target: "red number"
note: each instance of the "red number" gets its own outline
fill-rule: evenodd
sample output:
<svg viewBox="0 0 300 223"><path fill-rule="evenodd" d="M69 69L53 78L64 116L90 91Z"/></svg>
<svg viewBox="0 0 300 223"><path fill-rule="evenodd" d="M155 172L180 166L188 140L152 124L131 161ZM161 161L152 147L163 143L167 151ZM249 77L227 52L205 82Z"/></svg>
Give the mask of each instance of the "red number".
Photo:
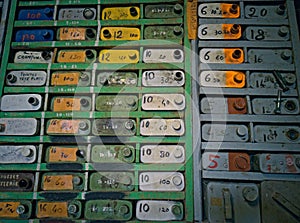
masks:
<svg viewBox="0 0 300 223"><path fill-rule="evenodd" d="M218 162L215 160L221 157L220 156L211 154L209 154L209 161L211 162L209 166L208 167L212 169L214 169L218 167Z"/></svg>

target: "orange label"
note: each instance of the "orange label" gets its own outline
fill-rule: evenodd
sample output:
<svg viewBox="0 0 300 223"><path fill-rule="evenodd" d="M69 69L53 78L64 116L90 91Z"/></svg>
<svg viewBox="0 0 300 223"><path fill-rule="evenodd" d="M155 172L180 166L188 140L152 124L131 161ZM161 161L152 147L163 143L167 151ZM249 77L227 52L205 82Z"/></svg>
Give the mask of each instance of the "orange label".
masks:
<svg viewBox="0 0 300 223"><path fill-rule="evenodd" d="M242 33L241 28L241 26L236 24L223 24L222 27L222 29L224 33L224 39L237 39L241 38Z"/></svg>
<svg viewBox="0 0 300 223"><path fill-rule="evenodd" d="M86 30L85 28L77 28L69 27L67 28L62 28L60 29L59 38L61 40L85 40Z"/></svg>
<svg viewBox="0 0 300 223"><path fill-rule="evenodd" d="M241 88L245 86L245 74L243 72L233 71L226 71L226 87L228 87Z"/></svg>
<svg viewBox="0 0 300 223"><path fill-rule="evenodd" d="M68 203L66 202L44 202L40 201L37 205L37 217L40 218L45 218L49 217L54 218L67 218L68 216Z"/></svg>
<svg viewBox="0 0 300 223"><path fill-rule="evenodd" d="M224 50L225 58L225 62L228 64L239 64L244 62L244 54L243 50L238 48L233 48L235 49L226 49Z"/></svg>
<svg viewBox="0 0 300 223"><path fill-rule="evenodd" d="M60 63L81 63L86 62L86 51L84 50L79 50L75 51L60 51L58 54L57 62L58 61Z"/></svg>
<svg viewBox="0 0 300 223"><path fill-rule="evenodd" d="M47 133L60 134L74 134L78 133L79 129L79 123L82 121L78 120L66 120L56 119L52 119L49 124L48 128L47 129Z"/></svg>
<svg viewBox="0 0 300 223"><path fill-rule="evenodd" d="M20 205L20 202L0 202L0 217L15 218L19 217L19 215L16 211L18 206Z"/></svg>
<svg viewBox="0 0 300 223"><path fill-rule="evenodd" d="M198 25L197 8L197 0L190 0L192 1L187 1L187 11L188 29L188 38L194 40L197 38L197 29Z"/></svg>
<svg viewBox="0 0 300 223"><path fill-rule="evenodd" d="M228 109L228 113L231 114L246 114L247 112L247 102L246 98L243 98L240 97L236 98L227 98Z"/></svg>
<svg viewBox="0 0 300 223"><path fill-rule="evenodd" d="M249 171L250 169L250 156L248 154L244 153L229 153L228 158L229 156L229 170L232 171Z"/></svg>
<svg viewBox="0 0 300 223"><path fill-rule="evenodd" d="M57 86L64 85L77 85L79 82L80 72L66 72L64 73L56 72L52 74L51 85L59 85Z"/></svg>
<svg viewBox="0 0 300 223"><path fill-rule="evenodd" d="M80 100L80 98L55 98L53 104L53 110L54 112L65 111L80 111L81 107Z"/></svg>
<svg viewBox="0 0 300 223"><path fill-rule="evenodd" d="M44 175L43 178L43 190L73 190L73 176L71 175Z"/></svg>
<svg viewBox="0 0 300 223"><path fill-rule="evenodd" d="M73 148L59 147L50 147L49 152L49 162L75 162L77 159L76 153L78 150L78 148L77 147Z"/></svg>
<svg viewBox="0 0 300 223"><path fill-rule="evenodd" d="M221 4L223 18L236 18L240 17L240 9L239 5L235 4L228 4L225 3Z"/></svg>

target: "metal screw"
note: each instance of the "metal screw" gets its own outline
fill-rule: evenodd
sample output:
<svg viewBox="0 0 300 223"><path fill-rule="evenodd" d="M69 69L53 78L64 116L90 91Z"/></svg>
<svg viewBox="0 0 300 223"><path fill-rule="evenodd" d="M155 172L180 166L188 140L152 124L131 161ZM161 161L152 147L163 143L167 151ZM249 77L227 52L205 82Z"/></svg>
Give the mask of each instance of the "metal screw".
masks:
<svg viewBox="0 0 300 223"><path fill-rule="evenodd" d="M87 50L86 49L85 54L88 59L93 59L94 58L94 54L92 50Z"/></svg>
<svg viewBox="0 0 300 223"><path fill-rule="evenodd" d="M299 132L297 130L293 129L289 129L286 134L286 135L289 139L293 141L298 139L299 137Z"/></svg>
<svg viewBox="0 0 300 223"><path fill-rule="evenodd" d="M177 147L174 152L174 157L178 159L182 157L183 156L183 152L182 152L181 148Z"/></svg>
<svg viewBox="0 0 300 223"><path fill-rule="evenodd" d="M182 212L180 206L176 205L173 205L172 208L172 212L174 215L178 215L177 216L182 214Z"/></svg>
<svg viewBox="0 0 300 223"><path fill-rule="evenodd" d="M127 205L122 205L119 209L119 213L122 215L128 214L129 213L129 209Z"/></svg>
<svg viewBox="0 0 300 223"><path fill-rule="evenodd" d="M19 187L23 188L27 188L29 186L29 182L27 180L23 179L21 179L18 183Z"/></svg>
<svg viewBox="0 0 300 223"><path fill-rule="evenodd" d="M174 103L177 105L182 105L184 101L181 97L177 97L174 99Z"/></svg>
<svg viewBox="0 0 300 223"><path fill-rule="evenodd" d="M79 158L84 158L85 154L86 153L82 150L77 150L76 152L76 156L81 157Z"/></svg>
<svg viewBox="0 0 300 223"><path fill-rule="evenodd" d="M43 59L47 60L51 59L51 53L48 51L43 51L41 55Z"/></svg>
<svg viewBox="0 0 300 223"><path fill-rule="evenodd" d="M136 8L135 7L131 7L130 10L131 17L132 16L134 17L138 15L138 12Z"/></svg>
<svg viewBox="0 0 300 223"><path fill-rule="evenodd" d="M238 34L240 29L240 25L235 24L231 27L230 32L233 34Z"/></svg>
<svg viewBox="0 0 300 223"><path fill-rule="evenodd" d="M282 37L288 36L287 35L289 32L289 30L287 26L281 26L279 29L278 34Z"/></svg>
<svg viewBox="0 0 300 223"><path fill-rule="evenodd" d="M94 17L94 13L92 9L88 8L85 8L83 12L83 16L87 19L92 19Z"/></svg>
<svg viewBox="0 0 300 223"><path fill-rule="evenodd" d="M175 26L173 30L173 33L178 36L182 34L183 30L180 26Z"/></svg>
<svg viewBox="0 0 300 223"><path fill-rule="evenodd" d="M137 59L137 54L135 53L132 55L128 55L131 60L133 60Z"/></svg>
<svg viewBox="0 0 300 223"><path fill-rule="evenodd" d="M49 17L51 17L53 15L53 11L49 8L48 7L44 9L44 13Z"/></svg>
<svg viewBox="0 0 300 223"><path fill-rule="evenodd" d="M80 75L80 79L83 81L88 81L89 80L89 76L85 73L81 73Z"/></svg>
<svg viewBox="0 0 300 223"><path fill-rule="evenodd" d="M237 110L241 111L246 108L246 100L243 98L238 98L234 101L233 106L236 110Z"/></svg>
<svg viewBox="0 0 300 223"><path fill-rule="evenodd" d="M235 74L234 77L234 81L237 83L242 83L243 82L243 78L244 79L242 74L238 73L239 74Z"/></svg>
<svg viewBox="0 0 300 223"><path fill-rule="evenodd" d="M236 14L238 13L238 5L236 4L232 4L232 5L229 11L231 12L229 13Z"/></svg>
<svg viewBox="0 0 300 223"><path fill-rule="evenodd" d="M284 5L279 5L276 11L278 13L276 14L283 15L284 14L286 10L286 6Z"/></svg>
<svg viewBox="0 0 300 223"><path fill-rule="evenodd" d="M24 205L19 205L16 210L17 214L19 214L20 215L25 213L26 211L26 209Z"/></svg>
<svg viewBox="0 0 300 223"><path fill-rule="evenodd" d="M291 85L295 84L296 80L296 76L295 75L291 73L287 73L287 75L286 73L284 79L287 85Z"/></svg>
<svg viewBox="0 0 300 223"><path fill-rule="evenodd" d="M83 180L79 177L78 176L74 176L73 179L73 183L76 185L80 185L82 181Z"/></svg>
<svg viewBox="0 0 300 223"><path fill-rule="evenodd" d="M134 98L132 97L126 97L126 99L125 99L127 104L132 107L136 105L136 102Z"/></svg>
<svg viewBox="0 0 300 223"><path fill-rule="evenodd" d="M281 54L281 58L285 60L289 60L292 56L292 52L289 50L284 50Z"/></svg>
<svg viewBox="0 0 300 223"><path fill-rule="evenodd" d="M181 129L181 125L180 121L176 120L172 123L172 125L173 129L177 131L179 131Z"/></svg>
<svg viewBox="0 0 300 223"><path fill-rule="evenodd" d="M84 131L85 130L89 129L88 128L88 124L85 122L83 121L79 123L79 129Z"/></svg>
<svg viewBox="0 0 300 223"><path fill-rule="evenodd" d="M133 130L134 128L134 122L131 120L127 121L125 124L125 128L128 130Z"/></svg>
<svg viewBox="0 0 300 223"><path fill-rule="evenodd" d="M12 74L8 74L6 78L8 82L13 83L15 83L17 81L17 77L16 76Z"/></svg>
<svg viewBox="0 0 300 223"><path fill-rule="evenodd" d="M181 14L183 10L182 6L180 4L176 4L174 7L174 12L177 14Z"/></svg>
<svg viewBox="0 0 300 223"><path fill-rule="evenodd" d="M234 50L233 54L232 52L232 56L234 59L238 59L241 58L241 54L242 56L241 50Z"/></svg>
<svg viewBox="0 0 300 223"><path fill-rule="evenodd" d="M182 54L181 56L181 51L179 50L175 50L173 54L174 58L179 60L180 58L181 60Z"/></svg>
<svg viewBox="0 0 300 223"><path fill-rule="evenodd" d="M45 39L49 39L51 36L50 32L47 31L43 33L44 40Z"/></svg>
<svg viewBox="0 0 300 223"><path fill-rule="evenodd" d="M88 107L90 103L89 102L86 98L81 98L80 100L80 104L84 107Z"/></svg>
<svg viewBox="0 0 300 223"><path fill-rule="evenodd" d="M178 176L176 176L172 178L172 181L174 185L179 186L182 184L182 179Z"/></svg>
<svg viewBox="0 0 300 223"><path fill-rule="evenodd" d="M244 128L241 126L242 127L238 127L236 130L236 134L240 137L243 137L247 135L248 132L246 128Z"/></svg>
<svg viewBox="0 0 300 223"><path fill-rule="evenodd" d="M103 30L103 34L105 38L109 38L108 39L112 37L112 36L109 30L108 29L104 29L106 30Z"/></svg>
<svg viewBox="0 0 300 223"><path fill-rule="evenodd" d="M234 161L237 168L242 169L242 170L247 169L247 168L249 165L248 160L244 157L240 155L240 156L235 157Z"/></svg>
<svg viewBox="0 0 300 223"><path fill-rule="evenodd" d="M122 150L122 155L125 157L130 157L132 154L132 152L130 148L126 147L125 146Z"/></svg>
<svg viewBox="0 0 300 223"><path fill-rule="evenodd" d="M183 74L180 72L176 72L175 75L174 79L177 81L181 81L183 78Z"/></svg>
<svg viewBox="0 0 300 223"><path fill-rule="evenodd" d="M286 101L284 108L285 106L286 109L287 110L291 112L295 111L296 107L296 105L294 101L290 100Z"/></svg>
<svg viewBox="0 0 300 223"><path fill-rule="evenodd" d="M282 100L281 98L282 94L282 90L280 89L279 88L277 97L276 102L276 106L274 112L276 114L280 114L281 112L281 104Z"/></svg>
<svg viewBox="0 0 300 223"><path fill-rule="evenodd" d="M39 104L39 100L35 97L29 97L28 99L28 103L34 106L37 106Z"/></svg>
<svg viewBox="0 0 300 223"><path fill-rule="evenodd" d="M68 213L71 214L76 214L78 210L77 206L73 204L72 204L68 206Z"/></svg>
<svg viewBox="0 0 300 223"><path fill-rule="evenodd" d="M94 38L95 36L95 31L94 33L93 29L88 28L87 30L86 28L86 36L89 38Z"/></svg>
<svg viewBox="0 0 300 223"><path fill-rule="evenodd" d="M33 150L32 152L31 148L25 147L23 147L21 152L22 156L27 157L31 157L33 154Z"/></svg>
<svg viewBox="0 0 300 223"><path fill-rule="evenodd" d="M256 188L252 187L245 187L242 192L244 199L249 202L253 202L257 200L258 196L258 190L257 192Z"/></svg>
<svg viewBox="0 0 300 223"><path fill-rule="evenodd" d="M121 182L122 184L127 186L131 186L132 182L132 180L129 176L125 176L121 178L123 179L120 180L120 184Z"/></svg>

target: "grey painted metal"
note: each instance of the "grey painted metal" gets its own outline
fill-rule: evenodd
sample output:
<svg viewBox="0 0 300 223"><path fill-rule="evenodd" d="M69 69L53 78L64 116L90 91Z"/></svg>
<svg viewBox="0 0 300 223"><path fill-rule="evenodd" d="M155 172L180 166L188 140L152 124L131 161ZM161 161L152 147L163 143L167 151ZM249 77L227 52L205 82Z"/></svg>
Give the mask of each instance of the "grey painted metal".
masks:
<svg viewBox="0 0 300 223"><path fill-rule="evenodd" d="M194 127L194 194L195 222L207 222L208 218L204 215L202 207L205 203L206 192L203 188L205 184L214 181L228 181L233 184L243 181L261 183L272 180L288 187L288 181L300 182L300 179L297 174L273 173L264 173L259 170L250 170L250 172L208 171L201 169L201 153L211 151L234 152L258 154L279 154L277 153L299 155L299 140L293 141L286 138L286 134L292 126L298 129L300 121L299 109L298 107L292 112L277 113L275 110L280 104L281 110L285 108L285 99L294 101L298 106L300 97L300 47L299 34L295 9L295 3L299 1L289 0L242 0L238 1L220 0L198 0L199 4L217 3L238 4L240 8L240 16L236 18L211 18L198 17L198 24L236 24L242 26L242 36L235 40L227 39L200 39L196 40L193 46L195 51L196 74L195 78L199 78L201 71L238 71L245 74L246 82L244 87L234 88L222 85L200 85L199 80L193 87L193 91L199 94L193 98L198 107L193 113L194 121L200 121ZM206 97L242 97L247 99L248 110L246 114L229 114L219 111L214 114L200 114L199 101ZM229 127L233 125L246 125L249 132L249 138L245 142L217 140L210 140L206 134L206 140L201 138L203 126L208 124L213 125L225 124ZM244 52L244 63L238 64L214 63L201 63L198 56L201 49L221 49L230 48L241 48ZM257 126L268 126L267 131L272 130L268 127L278 126L280 130L279 139L273 140L264 140L257 142ZM259 105L254 99L274 100L274 105L274 112L262 114L255 114ZM250 16L253 5L257 13L263 6L267 6L272 11L269 18L264 18L259 15L255 18ZM257 34L260 27L269 27L264 30L269 34L265 39L259 39L255 40L255 36L251 36L251 29ZM265 211L262 204L260 221L265 221L270 213ZM255 61L253 55L262 54L266 61ZM287 49L289 55L279 55L281 49ZM281 33L276 30L284 26L283 32L288 31L287 35ZM278 80L278 75L273 73L277 71L283 80ZM260 189L260 196L264 196L264 191ZM284 130L279 127L289 127ZM276 52L271 56L270 52ZM230 130L225 129L224 133ZM256 84L258 80L261 84ZM272 29L275 33L271 34ZM294 137L293 132L289 131Z"/></svg>
<svg viewBox="0 0 300 223"><path fill-rule="evenodd" d="M0 58L1 60L2 52L2 46L4 42L5 33L6 27L6 23L8 15L9 3L11 1L7 0L2 0L0 3L0 11L1 9L0 18Z"/></svg>

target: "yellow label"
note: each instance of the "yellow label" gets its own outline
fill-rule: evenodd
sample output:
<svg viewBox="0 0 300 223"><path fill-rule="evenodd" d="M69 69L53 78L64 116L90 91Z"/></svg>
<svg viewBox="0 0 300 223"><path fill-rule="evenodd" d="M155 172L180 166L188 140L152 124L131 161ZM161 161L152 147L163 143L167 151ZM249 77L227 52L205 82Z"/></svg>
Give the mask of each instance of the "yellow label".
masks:
<svg viewBox="0 0 300 223"><path fill-rule="evenodd" d="M102 50L100 53L99 58L99 62L104 63L138 63L139 59L139 51L137 50Z"/></svg>
<svg viewBox="0 0 300 223"><path fill-rule="evenodd" d="M187 1L187 11L188 29L188 38L194 40L197 38L198 21L197 12L197 0L190 0L192 1Z"/></svg>
<svg viewBox="0 0 300 223"><path fill-rule="evenodd" d="M226 71L226 87L239 88L243 88L245 85L245 74L243 72L233 71Z"/></svg>
<svg viewBox="0 0 300 223"><path fill-rule="evenodd" d="M54 218L67 218L68 216L68 203L66 202L47 202L39 201L37 205L37 217L40 218L45 218L49 217Z"/></svg>
<svg viewBox="0 0 300 223"><path fill-rule="evenodd" d="M45 175L47 176L43 176L43 190L73 190L73 176L71 175Z"/></svg>
<svg viewBox="0 0 300 223"><path fill-rule="evenodd" d="M0 217L12 218L16 218L20 216L19 215L16 210L17 210L17 208L20 204L20 202L0 202Z"/></svg>
<svg viewBox="0 0 300 223"><path fill-rule="evenodd" d="M47 133L50 134L74 134L78 133L79 129L79 123L82 121L78 120L66 120L56 119L52 119L47 129Z"/></svg>
<svg viewBox="0 0 300 223"><path fill-rule="evenodd" d="M60 98L55 98L53 102L53 110L54 112L65 111L80 111L81 109L80 98L64 98L58 97Z"/></svg>
<svg viewBox="0 0 300 223"><path fill-rule="evenodd" d="M140 38L140 30L137 28L119 27L103 27L101 31L101 40L139 40Z"/></svg>
<svg viewBox="0 0 300 223"><path fill-rule="evenodd" d="M59 31L59 40L85 40L86 32L86 28L80 28L67 27L63 28L60 28Z"/></svg>
<svg viewBox="0 0 300 223"><path fill-rule="evenodd" d="M50 147L48 156L49 158L49 162L73 162L77 161L77 158L76 153L78 150L78 148L77 147L73 148L61 147Z"/></svg>
<svg viewBox="0 0 300 223"><path fill-rule="evenodd" d="M240 17L240 9L239 5L235 4L231 4L221 3L221 7L223 14L223 18L236 18Z"/></svg>
<svg viewBox="0 0 300 223"><path fill-rule="evenodd" d="M239 64L244 62L244 54L243 50L238 48L233 48L235 49L224 49L225 61L228 64Z"/></svg>
<svg viewBox="0 0 300 223"><path fill-rule="evenodd" d="M78 50L74 51L60 51L58 54L57 62L58 61L60 63L81 63L86 62L86 51L84 50Z"/></svg>
<svg viewBox="0 0 300 223"><path fill-rule="evenodd" d="M112 8L107 8L103 9L102 14L102 20L134 20L139 19L140 15L140 9L137 7L116 7Z"/></svg>
<svg viewBox="0 0 300 223"><path fill-rule="evenodd" d="M242 32L241 27L240 25L232 24L223 24L222 27L222 29L224 33L224 39L237 39L241 38Z"/></svg>
<svg viewBox="0 0 300 223"><path fill-rule="evenodd" d="M79 83L80 73L81 72L75 72L69 71L71 72L56 72L52 74L51 85L59 86L66 85L77 85Z"/></svg>

